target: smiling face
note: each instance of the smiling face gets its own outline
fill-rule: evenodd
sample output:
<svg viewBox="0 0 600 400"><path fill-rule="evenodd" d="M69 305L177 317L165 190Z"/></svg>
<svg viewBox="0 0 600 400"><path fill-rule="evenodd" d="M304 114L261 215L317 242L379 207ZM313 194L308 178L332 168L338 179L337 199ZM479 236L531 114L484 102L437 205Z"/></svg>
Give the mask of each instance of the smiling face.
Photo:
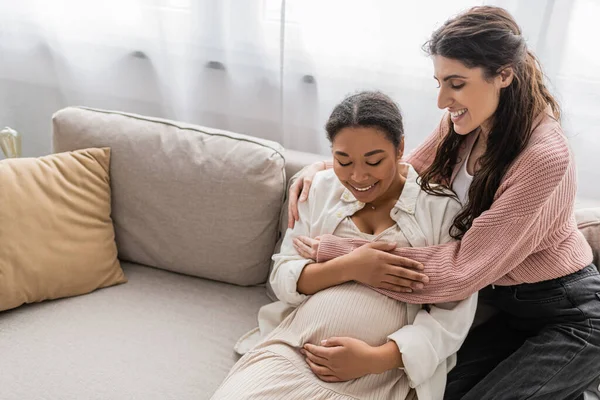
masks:
<svg viewBox="0 0 600 400"><path fill-rule="evenodd" d="M468 68L460 61L437 55L433 57L434 69L434 78L439 82L438 105L439 109L447 109L451 116L455 132L464 136L481 126L484 131L489 132L495 111L498 107L501 89L508 86L512 81L513 74L512 69L508 68L496 76L488 79L485 78L483 69L478 67Z"/></svg>
<svg viewBox="0 0 600 400"><path fill-rule="evenodd" d="M364 203L371 203L385 196L395 182L399 180L398 163L402 155L403 142L398 150L384 133L373 127L362 127L345 127L336 134L332 142L332 151L334 159L334 172L342 184L352 192L356 199Z"/></svg>

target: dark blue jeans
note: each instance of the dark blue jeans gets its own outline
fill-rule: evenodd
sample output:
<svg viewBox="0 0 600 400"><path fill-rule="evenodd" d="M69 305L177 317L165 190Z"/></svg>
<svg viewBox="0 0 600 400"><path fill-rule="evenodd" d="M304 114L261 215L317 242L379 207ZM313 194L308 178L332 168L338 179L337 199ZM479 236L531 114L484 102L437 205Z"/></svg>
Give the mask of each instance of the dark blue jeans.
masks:
<svg viewBox="0 0 600 400"><path fill-rule="evenodd" d="M580 399L584 390L600 375L600 275L595 266L590 265L578 272L562 278L544 282L506 287L487 287L480 292L480 302L491 304L500 312L487 322L473 330L458 353L458 364L449 374L445 400L482 400L495 399L504 400L545 399L549 400Z"/></svg>

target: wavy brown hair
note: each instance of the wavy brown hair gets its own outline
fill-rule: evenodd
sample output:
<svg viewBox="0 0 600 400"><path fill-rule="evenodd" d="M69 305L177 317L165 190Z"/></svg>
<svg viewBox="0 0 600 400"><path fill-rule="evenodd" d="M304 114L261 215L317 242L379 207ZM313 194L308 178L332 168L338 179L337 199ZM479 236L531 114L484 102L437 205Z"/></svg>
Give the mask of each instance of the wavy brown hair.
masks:
<svg viewBox="0 0 600 400"><path fill-rule="evenodd" d="M475 174L468 193L468 202L456 217L450 234L459 240L471 226L474 219L489 209L503 177L513 162L524 149L530 140L534 121L549 104L556 118L560 119L560 107L544 84L544 76L539 62L533 53L528 50L520 28L510 14L505 9L489 6L472 8L445 22L422 47L431 56L437 55L462 62L468 68L482 68L485 79L490 80L508 67L513 68L514 76L512 83L501 91L498 106L492 118L486 150L479 160L479 169ZM424 191L437 195L443 195L442 189L434 187L433 182L440 182L449 185L454 167L458 161L459 148L465 137L456 133L448 114L448 129L437 149L434 162L421 175L420 185Z"/></svg>

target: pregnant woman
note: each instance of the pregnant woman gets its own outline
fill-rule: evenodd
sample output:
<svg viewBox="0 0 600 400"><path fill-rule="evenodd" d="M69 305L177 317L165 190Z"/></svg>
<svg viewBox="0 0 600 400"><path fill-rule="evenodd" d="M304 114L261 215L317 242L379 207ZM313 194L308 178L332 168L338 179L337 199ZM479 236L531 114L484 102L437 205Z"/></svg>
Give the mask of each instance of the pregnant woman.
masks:
<svg viewBox="0 0 600 400"><path fill-rule="evenodd" d="M368 240L370 249L391 250L397 245L421 247L451 242L450 228L461 206L454 198L429 195L419 188L416 171L409 165L399 163L404 147L402 117L396 104L385 95L375 92L364 92L351 96L335 107L326 126L335 161L334 168L316 175L307 201L299 205L299 222L286 233L280 253L274 256L275 264L270 280L277 297L284 303L295 308L279 326L240 359L212 399L415 399L442 399L447 373L455 361L455 354L466 337L476 309L476 294L462 301L424 307L399 301L394 297L404 281L397 275L396 256L388 254L389 264L375 269L363 268L351 260L358 252L323 263L315 263L299 255L294 243L298 236L316 237L325 234ZM335 365L328 369L320 368L323 358L315 353L316 345L330 346L338 363L343 364L346 355L362 360L352 365L352 370L343 374L336 373ZM337 343L335 337L353 337Z"/></svg>

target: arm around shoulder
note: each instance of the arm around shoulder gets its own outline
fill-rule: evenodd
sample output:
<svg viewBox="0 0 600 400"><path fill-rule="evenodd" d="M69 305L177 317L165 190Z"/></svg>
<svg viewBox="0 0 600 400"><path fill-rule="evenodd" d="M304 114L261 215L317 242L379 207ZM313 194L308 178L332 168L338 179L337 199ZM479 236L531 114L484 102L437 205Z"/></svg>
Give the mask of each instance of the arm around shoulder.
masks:
<svg viewBox="0 0 600 400"><path fill-rule="evenodd" d="M298 203L299 220L295 223L294 228L288 228L283 239L280 252L272 256L274 263L269 279L273 291L279 300L292 306L297 306L305 300L306 296L298 291L297 284L299 278L304 268L314 261L301 257L293 246L293 239L299 236L310 236L311 232L311 205L314 201L314 188L312 188L307 201Z"/></svg>

